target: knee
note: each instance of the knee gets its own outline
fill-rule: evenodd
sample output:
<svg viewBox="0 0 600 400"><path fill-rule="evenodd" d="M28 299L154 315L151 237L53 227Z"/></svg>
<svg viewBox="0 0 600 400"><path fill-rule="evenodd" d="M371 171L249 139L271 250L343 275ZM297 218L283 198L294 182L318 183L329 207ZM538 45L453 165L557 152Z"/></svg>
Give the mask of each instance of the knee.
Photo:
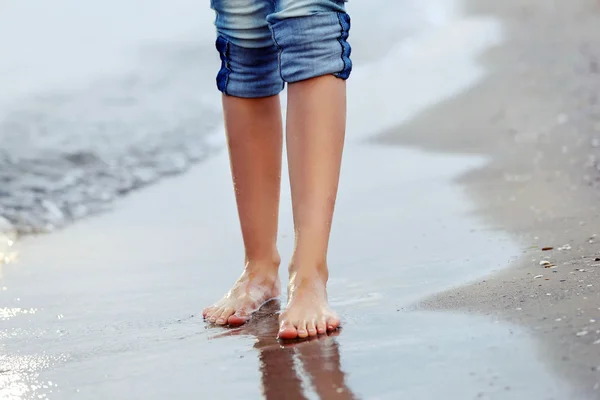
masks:
<svg viewBox="0 0 600 400"><path fill-rule="evenodd" d="M280 65L281 75L284 81L292 83L316 77L330 74L342 79L348 79L352 70L351 47L348 40L351 23L350 16L343 10L343 2L328 0L321 0L322 4L318 10L303 10L291 8L270 16L269 20L274 40L280 51ZM327 8L325 3L332 5ZM293 4L303 3L299 1Z"/></svg>
<svg viewBox="0 0 600 400"><path fill-rule="evenodd" d="M251 98L269 97L280 93L285 86L279 70L278 57L278 48L273 44L263 47L244 46L235 43L227 37L219 35L216 42L216 47L221 57L221 66L216 79L218 88L222 93L236 97Z"/></svg>

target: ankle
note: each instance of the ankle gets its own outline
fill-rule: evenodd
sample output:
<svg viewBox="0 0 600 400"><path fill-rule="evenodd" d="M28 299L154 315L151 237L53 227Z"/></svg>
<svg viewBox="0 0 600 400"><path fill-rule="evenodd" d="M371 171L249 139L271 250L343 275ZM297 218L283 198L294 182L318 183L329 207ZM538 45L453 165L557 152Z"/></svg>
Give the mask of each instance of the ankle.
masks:
<svg viewBox="0 0 600 400"><path fill-rule="evenodd" d="M313 280L316 278L320 280L325 283L328 281L328 276L329 276L327 264L326 262L301 262L293 261L289 266L290 283L303 280Z"/></svg>
<svg viewBox="0 0 600 400"><path fill-rule="evenodd" d="M245 269L249 271L274 272L277 273L281 262L281 258L278 252L275 252L267 256L255 256L257 255L250 256L247 254L245 258Z"/></svg>

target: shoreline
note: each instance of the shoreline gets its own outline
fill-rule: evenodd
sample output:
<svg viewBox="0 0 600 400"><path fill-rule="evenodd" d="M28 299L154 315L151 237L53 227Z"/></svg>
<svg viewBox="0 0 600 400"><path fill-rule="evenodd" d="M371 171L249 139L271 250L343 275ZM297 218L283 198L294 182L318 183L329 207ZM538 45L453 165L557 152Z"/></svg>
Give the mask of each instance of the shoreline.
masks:
<svg viewBox="0 0 600 400"><path fill-rule="evenodd" d="M521 244L523 253L518 261L484 279L445 291L415 305L415 309L440 310L460 310L478 314L493 315L531 330L539 342L538 353L561 375L576 383L583 395L600 398L600 315L600 218L599 199L600 169L596 171L600 149L596 142L600 136L600 108L595 99L600 90L600 76L596 65L600 55L593 44L600 34L600 7L590 0L581 0L567 4L552 4L539 0L527 3L517 0L481 3L473 0L467 2L467 12L476 16L494 16L501 20L506 30L504 43L486 52L479 60L490 73L474 87L417 115L408 122L380 136L375 141L430 150L491 156L491 163L458 179L478 206L476 214L494 228L507 231ZM546 259L553 264L549 269L541 265Z"/></svg>

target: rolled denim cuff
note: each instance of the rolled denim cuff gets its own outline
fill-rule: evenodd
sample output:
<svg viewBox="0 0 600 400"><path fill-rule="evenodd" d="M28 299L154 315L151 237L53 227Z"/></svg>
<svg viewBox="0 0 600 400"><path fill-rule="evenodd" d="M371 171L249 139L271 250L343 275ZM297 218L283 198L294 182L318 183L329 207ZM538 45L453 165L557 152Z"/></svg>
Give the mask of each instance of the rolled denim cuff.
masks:
<svg viewBox="0 0 600 400"><path fill-rule="evenodd" d="M257 98L273 96L281 92L284 88L284 82L281 77L278 66L279 50L274 44L268 47L254 48L241 47L233 43L223 36L218 36L216 46L221 58L221 67L216 79L218 90L227 95L245 98Z"/></svg>
<svg viewBox="0 0 600 400"><path fill-rule="evenodd" d="M281 76L285 82L292 83L330 74L342 79L348 79L352 70L351 53L351 47L347 41L351 24L349 14L342 12L327 12L307 16L285 19L275 22L270 25L275 43L279 49L279 61Z"/></svg>

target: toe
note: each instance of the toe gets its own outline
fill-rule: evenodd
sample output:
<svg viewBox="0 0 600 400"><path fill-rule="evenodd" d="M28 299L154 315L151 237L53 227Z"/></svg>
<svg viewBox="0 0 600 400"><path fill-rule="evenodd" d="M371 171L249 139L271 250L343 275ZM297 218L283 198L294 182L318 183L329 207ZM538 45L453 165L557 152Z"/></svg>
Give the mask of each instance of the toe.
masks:
<svg viewBox="0 0 600 400"><path fill-rule="evenodd" d="M228 323L232 326L239 326L245 324L249 319L249 314L243 311L238 310L238 311L228 317Z"/></svg>
<svg viewBox="0 0 600 400"><path fill-rule="evenodd" d="M298 331L292 322L284 319L281 323L278 335L278 338L283 339L294 339L298 337Z"/></svg>
<svg viewBox="0 0 600 400"><path fill-rule="evenodd" d="M332 316L332 317L327 318L327 323L326 323L328 332L329 331L333 331L337 329L340 325L340 319L337 317L336 316Z"/></svg>
<svg viewBox="0 0 600 400"><path fill-rule="evenodd" d="M235 310L230 307L228 307L223 310L221 314L216 321L217 326L218 325L223 325L227 324L228 320L229 317L233 314Z"/></svg>
<svg viewBox="0 0 600 400"><path fill-rule="evenodd" d="M296 323L298 333L298 337L303 339L308 337L309 335L307 329L307 322L305 321L300 321L297 325Z"/></svg>
<svg viewBox="0 0 600 400"><path fill-rule="evenodd" d="M209 314L208 320L212 323L216 323L217 319L219 318L223 311L223 308L217 308L210 316Z"/></svg>
<svg viewBox="0 0 600 400"><path fill-rule="evenodd" d="M311 337L313 337L317 335L317 331L316 327L315 322L314 320L309 320L306 325L308 334Z"/></svg>
<svg viewBox="0 0 600 400"><path fill-rule="evenodd" d="M325 318L321 318L317 323L316 328L319 335L325 334L327 331L327 323Z"/></svg>
<svg viewBox="0 0 600 400"><path fill-rule="evenodd" d="M205 319L207 319L215 312L217 308L213 305L214 306L207 307L203 310L202 314Z"/></svg>

